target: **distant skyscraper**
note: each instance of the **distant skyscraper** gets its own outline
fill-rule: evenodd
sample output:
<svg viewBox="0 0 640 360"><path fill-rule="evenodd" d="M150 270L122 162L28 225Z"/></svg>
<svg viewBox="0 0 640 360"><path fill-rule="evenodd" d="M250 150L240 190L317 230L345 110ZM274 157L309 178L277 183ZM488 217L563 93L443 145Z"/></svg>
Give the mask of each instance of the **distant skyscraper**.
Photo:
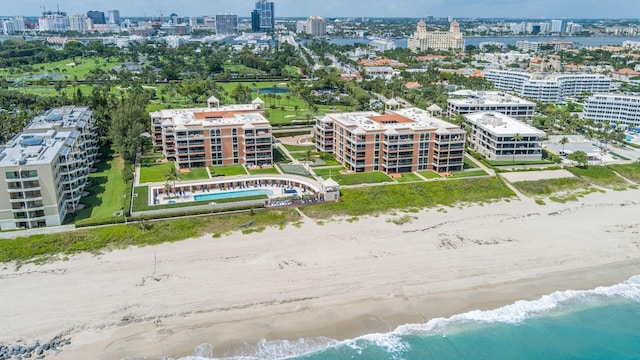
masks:
<svg viewBox="0 0 640 360"><path fill-rule="evenodd" d="M464 40L458 22L456 21L451 22L449 31L427 31L426 23L421 19L418 23L416 32L408 38L408 48L413 51L425 51L429 49L436 50L464 50Z"/></svg>
<svg viewBox="0 0 640 360"><path fill-rule="evenodd" d="M326 22L324 18L319 16L310 16L307 21L306 30L307 34L314 36L321 36L326 34Z"/></svg>
<svg viewBox="0 0 640 360"><path fill-rule="evenodd" d="M238 15L230 15L224 14L226 15L216 15L216 33L219 34L230 35L234 35L238 33Z"/></svg>
<svg viewBox="0 0 640 360"><path fill-rule="evenodd" d="M553 33L563 33L565 29L564 28L564 21L562 20L551 20L551 28L550 32Z"/></svg>
<svg viewBox="0 0 640 360"><path fill-rule="evenodd" d="M259 32L260 30L260 12L257 10L253 10L251 14L251 28L253 32Z"/></svg>
<svg viewBox="0 0 640 360"><path fill-rule="evenodd" d="M274 3L270 1L264 0L257 0L255 4L255 10L257 10L259 14L260 26L260 31L273 31L275 28L274 7Z"/></svg>
<svg viewBox="0 0 640 360"><path fill-rule="evenodd" d="M88 11L87 13L87 17L91 19L94 25L95 24L106 24L105 16L104 12L100 11Z"/></svg>
<svg viewBox="0 0 640 360"><path fill-rule="evenodd" d="M108 10L108 13L109 23L116 24L120 24L120 14L119 10Z"/></svg>

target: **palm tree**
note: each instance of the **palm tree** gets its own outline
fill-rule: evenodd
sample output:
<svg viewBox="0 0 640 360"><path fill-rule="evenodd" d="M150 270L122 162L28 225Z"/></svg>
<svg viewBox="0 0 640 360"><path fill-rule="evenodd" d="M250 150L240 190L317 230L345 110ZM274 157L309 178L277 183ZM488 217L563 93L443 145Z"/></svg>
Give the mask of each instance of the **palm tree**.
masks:
<svg viewBox="0 0 640 360"><path fill-rule="evenodd" d="M172 165L168 170L166 174L167 183L168 182L172 182L173 184L174 192L175 190L175 183L180 180L181 175L175 165Z"/></svg>
<svg viewBox="0 0 640 360"><path fill-rule="evenodd" d="M569 139L566 137L564 137L560 139L559 144L563 145L562 146L562 152L564 153L565 144L569 143Z"/></svg>
<svg viewBox="0 0 640 360"><path fill-rule="evenodd" d="M523 136L518 133L516 133L512 138L513 141L515 142L513 150L513 161L511 162L515 163L515 157L516 153L517 143L522 140Z"/></svg>

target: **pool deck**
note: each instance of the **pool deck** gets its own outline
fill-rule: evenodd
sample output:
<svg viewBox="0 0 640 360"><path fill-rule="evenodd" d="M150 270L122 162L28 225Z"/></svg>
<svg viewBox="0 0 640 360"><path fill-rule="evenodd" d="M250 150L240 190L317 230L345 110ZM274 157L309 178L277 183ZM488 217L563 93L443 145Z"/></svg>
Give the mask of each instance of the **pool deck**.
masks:
<svg viewBox="0 0 640 360"><path fill-rule="evenodd" d="M230 187L229 190L215 190L185 191L171 192L169 197L165 197L161 195L156 197L156 205L191 202L197 201L193 196L205 194L222 194L228 192L235 192L245 190L249 190L262 189L271 191L274 195L266 195L271 199L280 199L293 198L295 194L299 196L304 195L316 194L300 187L276 186L267 185L265 186L252 186ZM286 189L295 189L297 193L285 193ZM209 202L215 203L215 198Z"/></svg>

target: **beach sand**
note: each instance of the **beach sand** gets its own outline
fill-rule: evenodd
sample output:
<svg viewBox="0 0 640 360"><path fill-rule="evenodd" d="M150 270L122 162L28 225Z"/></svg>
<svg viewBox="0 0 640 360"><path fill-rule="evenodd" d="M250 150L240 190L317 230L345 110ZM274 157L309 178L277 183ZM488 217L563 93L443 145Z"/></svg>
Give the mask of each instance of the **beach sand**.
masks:
<svg viewBox="0 0 640 360"><path fill-rule="evenodd" d="M307 219L303 225L244 235L237 233L215 239L210 236L174 243L106 252L100 255L84 254L42 265L7 266L0 271L0 320L0 343L46 341L60 333L71 337L72 341L55 359L104 359L180 357L192 354L196 345L212 343L215 356L256 355L259 340L294 340L311 337L325 337L342 340L376 332L387 332L404 323L418 323L475 309L492 309L520 300L535 299L558 290L585 289L618 283L640 273L640 190L591 194L578 202L540 206L529 200L407 213L413 220L400 226L388 221L406 214L362 218L355 222L329 221L321 225Z"/></svg>

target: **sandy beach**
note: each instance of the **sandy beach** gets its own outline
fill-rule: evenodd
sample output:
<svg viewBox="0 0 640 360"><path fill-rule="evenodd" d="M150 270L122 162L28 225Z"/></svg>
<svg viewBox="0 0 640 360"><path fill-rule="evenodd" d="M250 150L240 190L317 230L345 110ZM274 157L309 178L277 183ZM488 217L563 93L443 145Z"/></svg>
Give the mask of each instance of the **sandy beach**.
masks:
<svg viewBox="0 0 640 360"><path fill-rule="evenodd" d="M191 355L198 344L212 343L215 356L255 355L260 340L294 340L311 337L346 339L374 332L387 332L402 324L423 322L435 317L444 317L470 310L495 308L523 299L535 299L558 290L585 289L618 283L640 273L640 190L591 194L578 202L540 206L529 200L407 213L413 220L400 226L390 221L405 213L360 219L356 222L330 221L319 224L308 219L302 226L273 229L247 235L236 233L216 239L209 236L156 246L80 255L42 265L25 265L16 270L15 264L7 264L0 272L0 343L45 341L61 333L73 340L55 359L158 359L164 356L175 358Z"/></svg>

